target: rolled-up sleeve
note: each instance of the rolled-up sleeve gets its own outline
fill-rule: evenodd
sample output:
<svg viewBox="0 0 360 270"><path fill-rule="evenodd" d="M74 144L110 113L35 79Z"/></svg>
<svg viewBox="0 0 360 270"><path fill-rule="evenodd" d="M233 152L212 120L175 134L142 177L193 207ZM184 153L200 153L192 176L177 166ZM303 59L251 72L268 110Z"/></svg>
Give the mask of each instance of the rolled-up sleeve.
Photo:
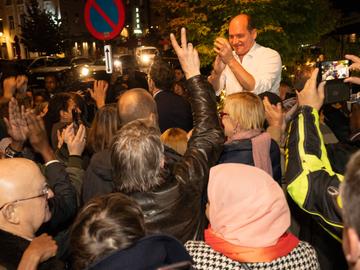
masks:
<svg viewBox="0 0 360 270"><path fill-rule="evenodd" d="M261 64L257 65L257 68L253 76L255 80L255 84L254 93L259 94L268 91L279 94L279 87L281 79L282 63L280 55L275 51L270 49L266 49L260 56L256 57L255 61L259 61Z"/></svg>

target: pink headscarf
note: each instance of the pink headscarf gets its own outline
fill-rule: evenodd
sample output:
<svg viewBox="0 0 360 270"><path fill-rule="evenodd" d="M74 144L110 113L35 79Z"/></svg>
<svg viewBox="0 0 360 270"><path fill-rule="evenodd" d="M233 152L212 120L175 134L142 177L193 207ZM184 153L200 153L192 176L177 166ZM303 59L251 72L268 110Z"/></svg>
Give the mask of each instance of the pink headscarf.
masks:
<svg viewBox="0 0 360 270"><path fill-rule="evenodd" d="M220 237L229 242L235 245L246 247L266 247L275 245L281 236L286 232L290 225L290 213L285 196L280 186L264 171L255 167L242 164L228 163L224 163L211 168L208 187L208 199L210 204L209 213L209 218L212 230Z"/></svg>

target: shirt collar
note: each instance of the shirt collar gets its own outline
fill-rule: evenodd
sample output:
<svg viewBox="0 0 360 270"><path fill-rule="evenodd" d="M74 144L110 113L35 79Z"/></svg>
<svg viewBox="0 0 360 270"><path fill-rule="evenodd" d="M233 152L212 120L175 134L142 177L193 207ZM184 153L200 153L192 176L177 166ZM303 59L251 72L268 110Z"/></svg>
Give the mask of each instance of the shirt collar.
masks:
<svg viewBox="0 0 360 270"><path fill-rule="evenodd" d="M261 45L258 45L255 41L253 45L250 49L244 56L243 58L248 56L253 57L255 50ZM238 59L239 59L241 58L237 55L235 51L233 51L234 56Z"/></svg>
<svg viewBox="0 0 360 270"><path fill-rule="evenodd" d="M159 89L153 94L153 98L155 98L155 96L159 94L159 93L163 91L164 90Z"/></svg>

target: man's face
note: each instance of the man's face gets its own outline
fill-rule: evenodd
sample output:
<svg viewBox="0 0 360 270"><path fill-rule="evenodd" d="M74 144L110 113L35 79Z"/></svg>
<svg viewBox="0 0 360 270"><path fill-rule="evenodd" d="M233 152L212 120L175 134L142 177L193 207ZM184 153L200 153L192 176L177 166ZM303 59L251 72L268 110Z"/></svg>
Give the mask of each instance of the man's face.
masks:
<svg viewBox="0 0 360 270"><path fill-rule="evenodd" d="M247 29L248 25L248 20L246 16L240 16L236 18L235 18L230 22L229 29L229 42L236 54L241 57L243 56L250 50L254 43L256 38L256 31L255 29L250 31Z"/></svg>
<svg viewBox="0 0 360 270"><path fill-rule="evenodd" d="M39 169L35 166L31 169L32 173L27 182L22 182L22 184L17 187L19 194L16 199L23 200L16 203L20 220L22 226L26 226L28 231L35 233L42 224L50 220L51 214L48 204L48 199L53 197L53 192L49 189L47 194L45 193L46 189L46 184L45 179Z"/></svg>
<svg viewBox="0 0 360 270"><path fill-rule="evenodd" d="M49 76L45 78L45 89L50 92L54 92L57 86L57 82L54 76Z"/></svg>

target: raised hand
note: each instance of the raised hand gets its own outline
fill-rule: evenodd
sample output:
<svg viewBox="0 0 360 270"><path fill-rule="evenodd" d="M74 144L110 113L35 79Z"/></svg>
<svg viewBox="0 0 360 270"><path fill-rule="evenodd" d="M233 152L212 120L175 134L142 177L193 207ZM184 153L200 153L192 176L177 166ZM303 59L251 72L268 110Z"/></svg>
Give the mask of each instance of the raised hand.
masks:
<svg viewBox="0 0 360 270"><path fill-rule="evenodd" d="M40 116L36 116L35 114L31 112L27 112L26 115L26 119L29 130L29 140L32 146L35 151L41 154L45 162L47 162L56 159L53 151L50 146L45 127L44 123L41 117Z"/></svg>
<svg viewBox="0 0 360 270"><path fill-rule="evenodd" d="M317 88L317 77L319 70L317 67L312 73L310 79L306 82L304 87L302 91L296 91L298 98L298 102L300 106L306 105L315 108L316 110L320 110L321 106L323 105L324 97L324 91L325 81L321 82Z"/></svg>
<svg viewBox="0 0 360 270"><path fill-rule="evenodd" d="M351 67L350 65L350 70L360 71L360 57L358 57L354 55L345 55L345 58L351 60L352 62ZM349 82L360 85L360 77L351 76L351 77L345 79L344 82Z"/></svg>
<svg viewBox="0 0 360 270"><path fill-rule="evenodd" d="M27 139L29 130L27 124L25 117L25 110L24 106L21 106L21 110L19 107L16 99L12 97L9 103L9 119L5 118L4 119L7 129L8 134L9 134L13 141L19 143L23 144Z"/></svg>
<svg viewBox="0 0 360 270"><path fill-rule="evenodd" d="M28 79L29 78L25 75L18 75L16 78L16 89L21 93L25 93L27 89Z"/></svg>
<svg viewBox="0 0 360 270"><path fill-rule="evenodd" d="M3 82L3 97L7 99L11 99L14 95L15 94L17 85L16 78L15 76L14 76L6 78Z"/></svg>
<svg viewBox="0 0 360 270"><path fill-rule="evenodd" d="M219 37L218 39L217 37L214 43L214 50L225 64L229 64L229 63L234 57L233 55L231 46L227 39Z"/></svg>
<svg viewBox="0 0 360 270"><path fill-rule="evenodd" d="M276 106L271 104L269 101L268 97L265 96L263 102L265 110L265 113L266 119L269 124L269 126L275 126L273 127L283 128L283 127L285 123L284 115L282 111L282 107L280 102Z"/></svg>
<svg viewBox="0 0 360 270"><path fill-rule="evenodd" d="M96 103L98 109L99 109L105 105L106 93L108 89L109 84L105 81L104 80L100 80L98 81L94 81L94 85L93 89L89 89L90 93L91 96Z"/></svg>
<svg viewBox="0 0 360 270"><path fill-rule="evenodd" d="M68 151L69 151L69 155L74 155L81 156L85 148L86 144L86 129L84 125L80 124L79 128L76 134L74 134L74 131L73 124L70 125L65 128L64 133L64 141L67 145Z"/></svg>
<svg viewBox="0 0 360 270"><path fill-rule="evenodd" d="M179 45L173 33L170 34L170 39L173 47L177 55L183 71L184 71L185 76L187 80L188 79L195 76L200 74L200 62L197 50L193 47L192 43L187 43L186 32L185 28L181 28L181 48Z"/></svg>

